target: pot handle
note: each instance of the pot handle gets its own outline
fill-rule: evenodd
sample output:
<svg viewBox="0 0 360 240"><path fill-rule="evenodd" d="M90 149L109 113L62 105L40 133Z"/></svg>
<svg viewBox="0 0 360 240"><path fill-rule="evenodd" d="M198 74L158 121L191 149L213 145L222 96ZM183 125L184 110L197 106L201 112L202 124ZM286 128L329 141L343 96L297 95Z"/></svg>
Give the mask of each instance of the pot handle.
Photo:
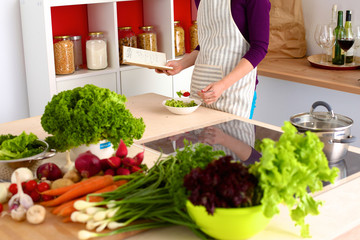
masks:
<svg viewBox="0 0 360 240"><path fill-rule="evenodd" d="M314 111L316 107L320 106L324 106L328 111L328 112L331 117L331 118L335 118L335 115L333 110L331 106L327 103L323 101L315 101L317 102L313 103L310 111L310 115L313 115L313 111Z"/></svg>
<svg viewBox="0 0 360 240"><path fill-rule="evenodd" d="M354 136L348 136L347 138L341 139L333 139L328 142L333 143L342 143L346 144L355 142L356 141L356 137Z"/></svg>

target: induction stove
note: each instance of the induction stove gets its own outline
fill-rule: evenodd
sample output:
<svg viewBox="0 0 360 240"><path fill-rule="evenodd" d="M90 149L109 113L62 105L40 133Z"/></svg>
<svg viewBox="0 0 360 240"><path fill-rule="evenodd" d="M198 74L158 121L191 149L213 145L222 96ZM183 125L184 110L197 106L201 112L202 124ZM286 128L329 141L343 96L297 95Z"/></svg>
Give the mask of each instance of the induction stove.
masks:
<svg viewBox="0 0 360 240"><path fill-rule="evenodd" d="M223 150L226 155L231 155L234 160L240 160L246 165L259 161L261 154L255 150L255 146L260 143L263 138L269 138L275 141L278 140L282 133L278 131L274 130L254 124L235 119L225 122L193 130L145 143L144 145L149 148L163 153L168 155L172 155L176 154L176 149L182 149L184 146L184 138L193 144L198 143L204 143L212 146L214 150ZM360 171L360 154L348 151L344 158L335 163L328 164L330 168L335 167L339 168L340 172L336 181L347 177ZM324 182L324 186L328 184Z"/></svg>

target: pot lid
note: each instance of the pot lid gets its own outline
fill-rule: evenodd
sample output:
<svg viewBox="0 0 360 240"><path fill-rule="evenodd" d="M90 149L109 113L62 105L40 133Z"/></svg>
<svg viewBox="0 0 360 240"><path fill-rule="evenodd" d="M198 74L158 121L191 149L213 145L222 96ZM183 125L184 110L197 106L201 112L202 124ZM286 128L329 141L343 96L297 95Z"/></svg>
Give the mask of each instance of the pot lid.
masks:
<svg viewBox="0 0 360 240"><path fill-rule="evenodd" d="M343 115L335 114L328 103L322 101L318 101L313 104L309 113L303 113L297 114L291 117L290 120L293 125L299 129L305 130L316 131L338 131L346 129L352 126L353 120ZM323 106L327 108L328 112L314 112L315 108L319 106Z"/></svg>

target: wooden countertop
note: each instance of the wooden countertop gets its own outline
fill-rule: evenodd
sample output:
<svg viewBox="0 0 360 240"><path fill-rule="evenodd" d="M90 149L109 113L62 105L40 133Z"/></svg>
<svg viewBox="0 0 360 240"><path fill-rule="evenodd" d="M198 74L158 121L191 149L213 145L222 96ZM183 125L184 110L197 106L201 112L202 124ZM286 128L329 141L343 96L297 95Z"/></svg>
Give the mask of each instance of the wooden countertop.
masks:
<svg viewBox="0 0 360 240"><path fill-rule="evenodd" d="M324 204L320 209L320 215L310 216L305 220L310 224L310 230L314 240L350 240L360 232L360 180L360 174L355 174L350 177L339 181L334 185L328 185L322 192L315 195L316 199L324 200ZM189 115L175 115L167 111L160 103L167 97L154 94L146 94L128 98L127 106L135 117L143 117L146 125L146 129L143 138L137 141L129 150L129 155L134 155L142 149L141 143L186 131L226 121L234 118L276 130L281 130L278 127L252 120L240 118L229 114L201 107L195 112ZM48 213L46 220L43 224L34 226L26 222L17 223L6 217L0 219L0 240L16 240L46 240L50 238L54 240L77 240L77 232L84 228L84 224L72 223L63 223L60 218ZM275 216L265 230L255 236L250 240L283 240L302 239L299 235L299 230L291 220L286 207L281 205L279 214ZM127 238L131 240L168 240L198 239L189 229L179 226L150 230L133 236L129 235L117 235L97 239L106 240L119 240ZM41 138L47 136L40 125L40 116L36 117L0 124L0 134L10 133L19 134L24 130L33 132ZM159 153L150 149L146 149L144 161L149 167L158 159ZM56 156L46 161L56 162L60 165L65 162L65 154L59 152ZM360 153L356 147L352 149Z"/></svg>
<svg viewBox="0 0 360 240"><path fill-rule="evenodd" d="M340 91L356 94L360 94L360 69L352 70L331 70L316 68L310 65L306 57L299 59L269 59L265 58L258 66L258 71L259 75L274 78L296 82Z"/></svg>

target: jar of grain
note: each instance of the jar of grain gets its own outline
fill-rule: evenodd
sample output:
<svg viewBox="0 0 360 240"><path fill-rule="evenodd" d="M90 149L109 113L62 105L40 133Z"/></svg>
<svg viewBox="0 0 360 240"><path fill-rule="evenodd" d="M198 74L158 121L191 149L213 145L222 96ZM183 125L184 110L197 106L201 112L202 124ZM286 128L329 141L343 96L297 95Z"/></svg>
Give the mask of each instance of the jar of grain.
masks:
<svg viewBox="0 0 360 240"><path fill-rule="evenodd" d="M131 27L119 27L118 30L119 30L118 34L119 38L119 50L120 64L124 63L123 62L123 46L132 47L136 48L137 46L137 39L135 33L133 32Z"/></svg>
<svg viewBox="0 0 360 240"><path fill-rule="evenodd" d="M77 70L81 69L83 64L82 47L81 36L71 36L71 41L73 42L74 46L74 58L75 70Z"/></svg>
<svg viewBox="0 0 360 240"><path fill-rule="evenodd" d="M107 43L105 38L103 32L91 32L90 31L88 40L86 42L86 52L87 68L93 70L97 70L104 69L108 66L107 57Z"/></svg>
<svg viewBox="0 0 360 240"><path fill-rule="evenodd" d="M193 51L198 45L198 32L197 21L193 21L191 26L190 27L190 47L191 49L189 50Z"/></svg>
<svg viewBox="0 0 360 240"><path fill-rule="evenodd" d="M74 61L74 57L73 42L70 40L70 36L54 36L53 40L54 48L55 73L60 75L73 73L75 70Z"/></svg>
<svg viewBox="0 0 360 240"><path fill-rule="evenodd" d="M174 24L174 38L175 52L175 56L181 56L185 54L185 35L184 30L181 26L180 23L180 21L175 21Z"/></svg>
<svg viewBox="0 0 360 240"><path fill-rule="evenodd" d="M140 32L137 37L138 43L138 47L142 49L153 51L157 51L157 36L155 31L154 30L153 26L142 26L144 27L140 27Z"/></svg>

